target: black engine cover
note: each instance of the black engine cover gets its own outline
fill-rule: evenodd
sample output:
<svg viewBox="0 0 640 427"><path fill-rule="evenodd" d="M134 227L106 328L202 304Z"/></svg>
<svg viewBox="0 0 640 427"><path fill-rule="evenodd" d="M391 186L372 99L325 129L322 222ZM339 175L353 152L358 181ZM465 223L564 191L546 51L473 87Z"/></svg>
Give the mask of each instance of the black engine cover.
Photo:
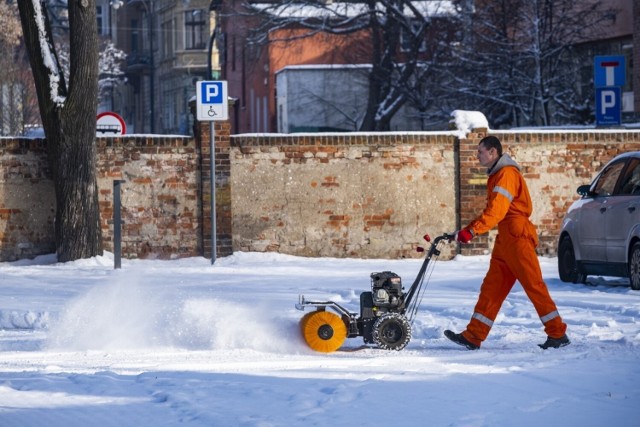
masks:
<svg viewBox="0 0 640 427"><path fill-rule="evenodd" d="M385 312L397 312L401 307L403 300L403 289L401 279L396 273L389 271L371 273L371 284L373 305L381 309Z"/></svg>

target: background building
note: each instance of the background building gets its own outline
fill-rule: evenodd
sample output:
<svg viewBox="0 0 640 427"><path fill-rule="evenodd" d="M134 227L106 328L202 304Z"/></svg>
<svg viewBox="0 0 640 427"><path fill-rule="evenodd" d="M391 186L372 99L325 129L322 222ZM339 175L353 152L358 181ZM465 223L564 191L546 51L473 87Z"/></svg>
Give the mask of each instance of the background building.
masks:
<svg viewBox="0 0 640 427"><path fill-rule="evenodd" d="M284 27L264 33L264 43L257 43L251 30L260 27L262 17L247 14L243 6L249 3L279 3L267 1L255 2L243 0L98 0L99 28L103 35L110 38L126 55L126 82L112 85L109 97L103 98L100 111L113 110L125 118L129 133L192 134L192 120L187 103L195 96L195 82L204 79L227 79L229 95L233 101L230 111L232 133L256 133L337 130L356 131L366 105L371 65L368 53L362 49L365 34L356 32L340 36L321 33L285 43L281 42L283 31L291 31L292 27ZM593 99L593 57L599 55L625 55L628 75L623 90L623 123L640 122L640 75L634 66L634 57L640 56L640 0L608 0L603 4L616 12L607 13L600 27L584 37L574 48L575 58L571 66L574 79L574 91L588 100ZM425 104L431 115L410 103L401 108L392 119L389 130L429 130L446 128L448 113L454 109L491 109L483 105L442 92L439 80L429 92L425 92ZM490 0L460 0L448 2L442 20L450 20L450 29L458 39L450 49L459 49L475 32L467 30ZM505 122L493 121L488 113L491 126L502 127L516 126L507 113ZM425 34L425 46L430 46L443 32ZM584 122L592 118L594 105L584 105Z"/></svg>
<svg viewBox="0 0 640 427"><path fill-rule="evenodd" d="M138 0L112 1L103 0L98 7L100 13L110 24L101 26L109 28L108 33L117 47L126 53L126 83L113 88L113 95L103 107L113 106L113 110L122 116L127 124L127 133L192 134L192 120L188 105L189 100L195 96L195 81L215 78L219 75L208 76L209 44L215 18L210 12L211 1L205 0Z"/></svg>

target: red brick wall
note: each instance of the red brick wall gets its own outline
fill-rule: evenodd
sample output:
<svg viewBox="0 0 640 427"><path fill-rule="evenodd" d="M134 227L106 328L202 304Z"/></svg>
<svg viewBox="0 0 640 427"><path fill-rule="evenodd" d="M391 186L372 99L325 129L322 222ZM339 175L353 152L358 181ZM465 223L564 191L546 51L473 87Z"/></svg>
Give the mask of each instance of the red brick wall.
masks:
<svg viewBox="0 0 640 427"><path fill-rule="evenodd" d="M229 154L230 144L230 122L215 121L206 123L196 122L196 133L199 137L196 142L198 149L201 153L200 164L201 177L200 181L202 200L200 214L200 220L202 224L203 250L202 254L207 258L211 258L212 246L211 182L211 132L210 123L214 125L214 139L215 181L216 191L215 195L216 209L216 257L233 254L232 238L231 187L229 181L231 166Z"/></svg>
<svg viewBox="0 0 640 427"><path fill-rule="evenodd" d="M132 135L118 138L97 138L98 156L97 160L99 196L104 250L113 251L113 180L125 180L121 187L122 213L122 257L166 258L201 255L202 251L201 199L199 153L194 140L186 137L149 137ZM54 252L54 229L55 207L54 188L47 162L46 142L42 140L0 139L0 261L9 261Z"/></svg>
<svg viewBox="0 0 640 427"><path fill-rule="evenodd" d="M380 257L396 258L416 256L416 246L423 245L422 237L426 232L435 235L454 230L456 213L454 149L455 138L451 132L435 133L407 133L345 134L237 135L232 137L232 196L234 250L249 251L272 251L303 256L361 257L365 258Z"/></svg>
<svg viewBox="0 0 640 427"><path fill-rule="evenodd" d="M186 137L156 137L137 135L126 136L115 138L98 138L96 142L98 155L97 162L100 211L102 216L103 246L105 250L113 251L113 180L125 180L121 185L121 215L124 223L122 229L122 256L126 258L168 258L200 255L202 250L201 197L199 163L200 152L193 139Z"/></svg>
<svg viewBox="0 0 640 427"><path fill-rule="evenodd" d="M590 183L595 175L611 158L623 152L640 150L640 131L558 131L529 133L524 132L490 132L501 140L504 148L519 164L526 180L534 203L534 211L531 219L538 229L540 241L538 252L542 255L555 255L558 235L565 212L572 202L578 198L576 190L579 185ZM486 170L478 165L475 155L478 143L482 137L486 135L486 129L478 133L469 134L467 139L460 140L460 215L461 225L465 226L479 214L484 205L486 197ZM470 255L486 253L492 244L496 229L463 248L462 253Z"/></svg>
<svg viewBox="0 0 640 427"><path fill-rule="evenodd" d="M475 159L476 145L485 132L470 133L466 139L458 140L451 134L390 133L382 134L250 135L229 136L229 124L215 121L217 232L217 255L224 256L238 250L276 251L314 256L412 257L423 233L449 232L469 222L484 207L486 175ZM98 139L98 174L105 250L112 251L113 179L122 179L123 257L170 257L210 255L209 128L207 124L195 127L199 138L130 136ZM578 197L575 191L579 184L588 183L599 169L618 153L640 149L640 131L608 131L522 132L493 132L522 167L534 201L533 223L538 227L541 242L539 253L553 255L561 220L569 204ZM0 139L0 262L53 252L54 200L44 140ZM464 255L487 253L491 245L492 232L462 249Z"/></svg>
<svg viewBox="0 0 640 427"><path fill-rule="evenodd" d="M0 261L31 257L38 254L47 254L55 251L53 228L55 213L55 198L53 184L50 179L50 172L47 161L46 144L41 140L23 140L2 138L0 142Z"/></svg>

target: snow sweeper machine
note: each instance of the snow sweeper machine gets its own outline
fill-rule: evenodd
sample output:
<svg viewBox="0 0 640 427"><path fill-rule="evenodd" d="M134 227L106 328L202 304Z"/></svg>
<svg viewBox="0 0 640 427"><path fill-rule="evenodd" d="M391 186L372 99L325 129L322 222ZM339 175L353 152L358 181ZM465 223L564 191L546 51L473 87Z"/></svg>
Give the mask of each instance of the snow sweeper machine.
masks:
<svg viewBox="0 0 640 427"><path fill-rule="evenodd" d="M432 243L428 234L423 237L431 244L415 280L406 292L403 287L401 277L390 271L377 272L371 273L371 290L360 293L360 311L359 315L332 301L308 301L301 294L295 308L302 311L308 306L316 309L305 314L300 321L301 332L306 343L314 350L321 352L333 352L340 348L346 339L361 336L366 344L374 344L379 348L399 351L406 347L411 338L411 327L430 277L436 260L440 254L439 243L452 241L456 236L449 234L444 234L435 238ZM424 252L424 248L418 247L418 252Z"/></svg>

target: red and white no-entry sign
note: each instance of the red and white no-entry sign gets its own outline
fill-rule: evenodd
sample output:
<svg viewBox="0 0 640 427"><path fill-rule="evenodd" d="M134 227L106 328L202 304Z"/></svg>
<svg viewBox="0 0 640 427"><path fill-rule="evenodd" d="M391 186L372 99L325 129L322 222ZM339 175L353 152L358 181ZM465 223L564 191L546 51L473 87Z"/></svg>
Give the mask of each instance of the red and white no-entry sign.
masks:
<svg viewBox="0 0 640 427"><path fill-rule="evenodd" d="M126 133L126 125L124 120L121 116L116 113L112 112L104 112L97 115L97 123L96 132L97 136L101 136L122 135Z"/></svg>

